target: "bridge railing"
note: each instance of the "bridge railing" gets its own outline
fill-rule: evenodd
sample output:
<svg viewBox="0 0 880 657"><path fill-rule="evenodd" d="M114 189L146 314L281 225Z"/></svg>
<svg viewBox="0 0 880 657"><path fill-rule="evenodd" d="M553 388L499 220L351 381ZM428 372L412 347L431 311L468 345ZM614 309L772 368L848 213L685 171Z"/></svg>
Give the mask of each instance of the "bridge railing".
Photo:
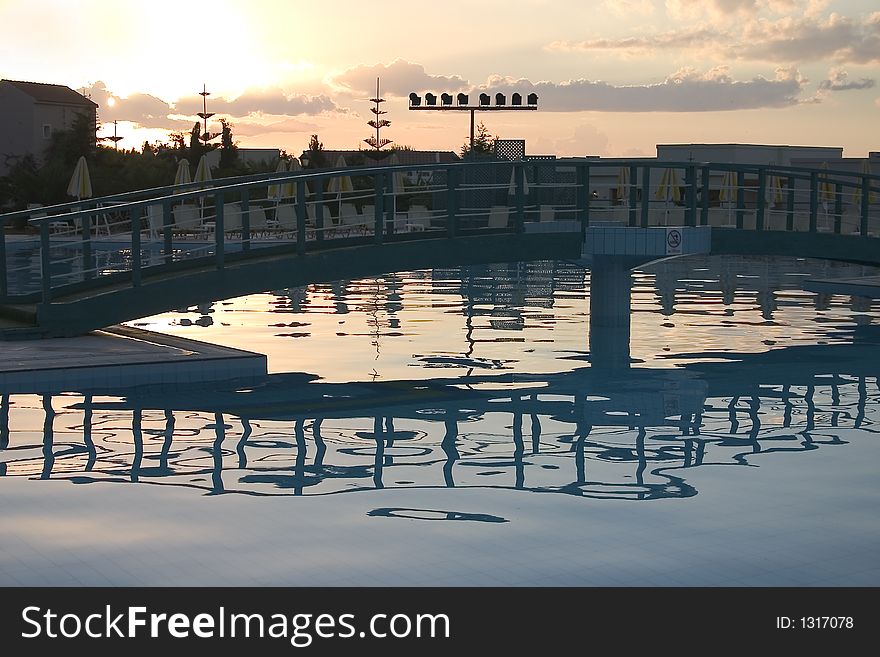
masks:
<svg viewBox="0 0 880 657"><path fill-rule="evenodd" d="M400 167L377 166L282 173L221 180L96 199L78 204L31 210L28 232L12 236L0 230L0 302L48 301L67 292L112 284L139 286L144 276L178 267L225 267L229 261L275 250L301 253L348 243L370 243L490 233L556 230L562 222L574 222L583 229L594 222L610 222L631 226L705 225L755 230L826 232L867 237L880 235L880 174L809 168L640 160L529 159L517 161L483 161ZM20 216L22 212L0 215L0 225Z"/></svg>

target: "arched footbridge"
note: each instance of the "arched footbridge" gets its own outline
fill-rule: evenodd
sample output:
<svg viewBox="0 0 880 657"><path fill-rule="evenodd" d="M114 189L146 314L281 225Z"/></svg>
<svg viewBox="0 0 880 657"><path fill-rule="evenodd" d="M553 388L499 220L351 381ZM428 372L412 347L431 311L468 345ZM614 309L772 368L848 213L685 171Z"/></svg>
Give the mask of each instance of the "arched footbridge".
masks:
<svg viewBox="0 0 880 657"><path fill-rule="evenodd" d="M880 264L880 176L867 171L682 162L529 158L515 161L494 160L418 166L372 166L258 175L155 189L0 214L0 338L73 335L181 307L277 288L409 270L493 262L580 258L584 255L635 256L643 260L695 252L812 257ZM665 244L671 227L684 227L685 250Z"/></svg>

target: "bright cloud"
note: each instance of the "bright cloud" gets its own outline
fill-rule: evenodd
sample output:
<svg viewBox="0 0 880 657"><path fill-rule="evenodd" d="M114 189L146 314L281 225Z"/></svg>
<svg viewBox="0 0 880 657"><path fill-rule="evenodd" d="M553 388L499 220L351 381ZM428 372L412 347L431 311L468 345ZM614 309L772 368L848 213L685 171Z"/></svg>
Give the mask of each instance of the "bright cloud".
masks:
<svg viewBox="0 0 880 657"><path fill-rule="evenodd" d="M880 11L864 17L852 18L833 13L824 18L818 15L788 16L772 20L761 18L743 21L729 21L723 24L687 26L676 30L618 38L602 38L579 41L561 40L549 44L546 49L559 51L584 52L612 51L631 56L653 56L662 51L694 51L723 60L741 60L796 63L827 59L842 63L867 64L880 62Z"/></svg>
<svg viewBox="0 0 880 657"><path fill-rule="evenodd" d="M423 65L398 59L387 65L380 63L371 65L359 64L331 78L332 84L351 94L362 95L375 94L376 78L381 78L381 94L388 95L405 96L414 91L420 92L426 89L440 91L457 91L467 86L467 81L458 76L434 75L427 73Z"/></svg>
<svg viewBox="0 0 880 657"><path fill-rule="evenodd" d="M858 80L850 80L847 72L840 69L833 69L829 73L828 79L822 80L819 84L819 89L825 91L838 91L859 90L873 88L875 85L875 80L870 78L861 78Z"/></svg>
<svg viewBox="0 0 880 657"><path fill-rule="evenodd" d="M796 70L778 69L773 80L758 76L750 80L738 81L731 78L726 67L719 67L703 73L693 68L682 69L656 84L617 86L605 82L580 79L557 83L544 81L535 83L528 80L493 76L476 90L490 89L494 92L527 94L533 92L539 94L539 108L547 111L696 112L785 107L797 104L804 81Z"/></svg>

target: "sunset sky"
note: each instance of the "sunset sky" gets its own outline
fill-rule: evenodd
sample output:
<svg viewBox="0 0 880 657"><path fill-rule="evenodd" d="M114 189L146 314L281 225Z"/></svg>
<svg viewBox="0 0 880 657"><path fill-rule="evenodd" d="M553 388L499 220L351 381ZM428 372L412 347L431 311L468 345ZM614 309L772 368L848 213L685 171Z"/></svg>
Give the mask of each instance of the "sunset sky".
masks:
<svg viewBox="0 0 880 657"><path fill-rule="evenodd" d="M210 91L208 110L230 118L238 145L280 147L298 155L315 132L327 148L358 148L369 135L369 102L379 75L391 126L382 133L400 145L458 151L468 134L468 113L408 112L408 92L538 92L539 111L478 114L494 136L526 139L529 154L628 156L655 154L655 143L726 142L844 146L844 156L859 157L880 149L880 12L876 0L500 0L424 2L222 0L200 3L87 0L0 0L0 78L64 84L88 94L98 105L104 134L110 134L116 118L122 147L139 149L144 140L163 139L169 130L189 131L201 106L202 84Z"/></svg>

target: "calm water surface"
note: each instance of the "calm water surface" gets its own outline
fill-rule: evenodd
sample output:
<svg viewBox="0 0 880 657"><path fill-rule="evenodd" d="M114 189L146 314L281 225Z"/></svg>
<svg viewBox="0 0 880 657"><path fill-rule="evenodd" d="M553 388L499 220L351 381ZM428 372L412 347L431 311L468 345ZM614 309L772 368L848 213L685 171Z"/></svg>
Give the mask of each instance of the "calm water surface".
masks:
<svg viewBox="0 0 880 657"><path fill-rule="evenodd" d="M121 390L117 394L73 392L54 396L4 395L0 473L8 479L46 480L147 492L163 485L190 496L324 497L365 500L373 523L396 518L415 523L480 527L529 522L497 508L498 495L539 495L539 508L552 515L556 500L565 500L566 519L580 523L613 499L639 505L676 504L670 513L695 514L700 500L736 497L757 467L771 497L775 480L780 494L810 505L812 514L841 514L840 501L816 493L828 486L854 491L853 517L836 529L840 542L858 553L833 582L877 583L878 573L864 562L877 547L877 523L870 523L880 486L863 471L876 455L880 362L880 302L846 296L817 295L801 289L805 277L850 277L877 272L868 267L790 259L703 257L657 262L633 274L630 336L590 334L590 270L578 263L544 262L413 272L270 292L176 311L132 323L144 328L266 353L271 373L264 385ZM776 501L759 518L763 527L786 522L791 508ZM440 490L470 490L466 510L440 503ZM799 530L799 541L819 540L820 523ZM608 529L623 535L636 530L623 516ZM596 349L614 349L616 366L597 358ZM803 575L793 575L787 583L810 583ZM695 536L707 546L716 539Z"/></svg>

